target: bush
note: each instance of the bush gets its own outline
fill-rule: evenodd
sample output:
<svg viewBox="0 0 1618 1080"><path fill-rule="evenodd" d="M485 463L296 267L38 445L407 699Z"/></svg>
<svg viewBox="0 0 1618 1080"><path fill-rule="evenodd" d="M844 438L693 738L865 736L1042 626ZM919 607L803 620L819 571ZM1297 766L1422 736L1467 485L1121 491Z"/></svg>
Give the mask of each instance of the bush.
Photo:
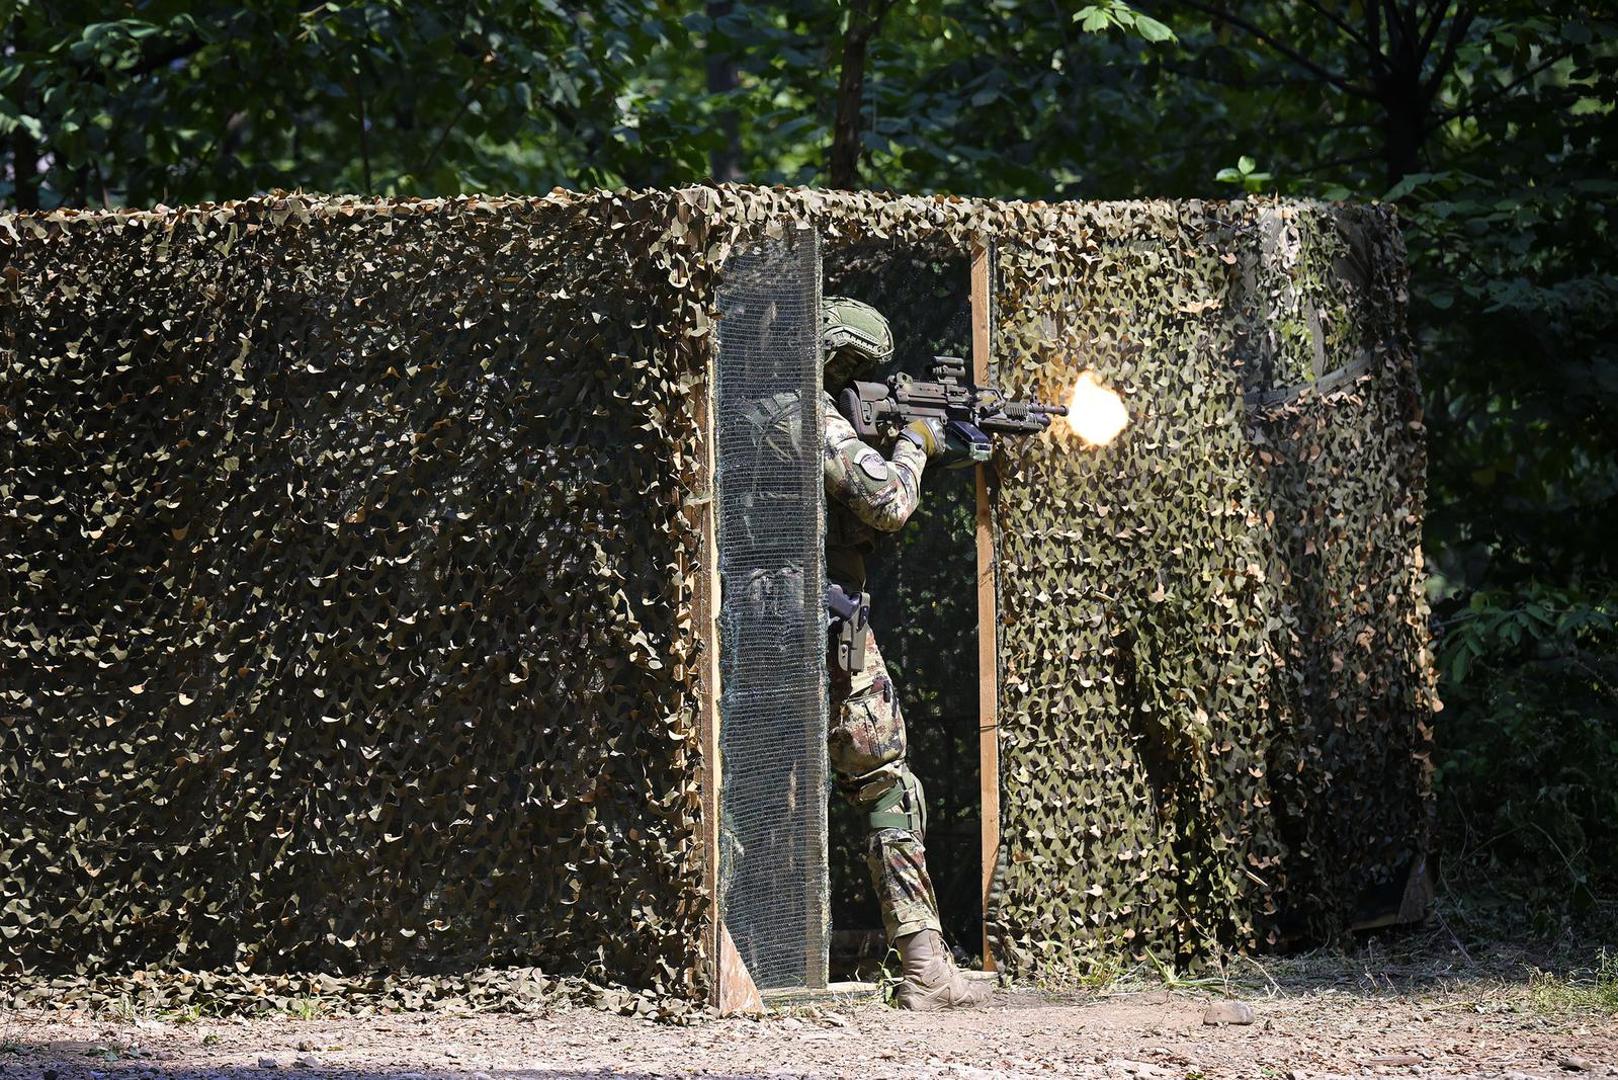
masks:
<svg viewBox="0 0 1618 1080"><path fill-rule="evenodd" d="M1479 592L1443 625L1440 658L1445 703L1437 780L1447 850L1466 890L1525 905L1537 930L1548 931L1564 916L1606 914L1618 889L1618 595L1609 589L1598 596L1531 586L1511 592Z"/></svg>

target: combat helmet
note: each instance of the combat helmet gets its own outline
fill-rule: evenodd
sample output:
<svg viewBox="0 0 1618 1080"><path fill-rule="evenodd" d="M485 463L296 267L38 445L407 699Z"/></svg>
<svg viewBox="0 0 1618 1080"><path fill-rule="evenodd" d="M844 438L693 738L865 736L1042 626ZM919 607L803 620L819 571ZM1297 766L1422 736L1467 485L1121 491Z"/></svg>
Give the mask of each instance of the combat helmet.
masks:
<svg viewBox="0 0 1618 1080"><path fill-rule="evenodd" d="M871 305L847 297L828 296L822 299L820 310L821 340L824 358L823 385L829 390L834 390L889 359L894 353L893 337L887 319Z"/></svg>

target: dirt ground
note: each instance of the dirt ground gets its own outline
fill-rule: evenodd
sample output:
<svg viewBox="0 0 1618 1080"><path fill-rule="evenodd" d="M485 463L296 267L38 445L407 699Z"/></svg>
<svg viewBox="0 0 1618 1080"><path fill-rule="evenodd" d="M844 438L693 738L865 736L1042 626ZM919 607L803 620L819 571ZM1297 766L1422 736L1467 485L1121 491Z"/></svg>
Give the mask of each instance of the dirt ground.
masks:
<svg viewBox="0 0 1618 1080"><path fill-rule="evenodd" d="M1119 989L1058 995L1025 988L1001 991L992 1007L972 1014L902 1014L869 1000L781 1009L761 1019L700 1018L688 1027L660 1024L587 1007L550 1006L532 1015L416 1013L358 1018L280 1015L258 1018L170 1020L69 1010L0 1011L0 1077L78 1080L165 1076L242 1080L301 1075L407 1080L431 1077L495 1078L706 1077L1014 1078L1056 1076L1196 1080L1231 1077L1291 1080L1354 1076L1477 1077L1618 1077L1618 1018L1604 998L1594 1006L1527 974L1429 972L1419 978L1346 960L1335 971L1194 988ZM1250 1025L1211 1026L1204 1011L1231 990L1253 1010Z"/></svg>

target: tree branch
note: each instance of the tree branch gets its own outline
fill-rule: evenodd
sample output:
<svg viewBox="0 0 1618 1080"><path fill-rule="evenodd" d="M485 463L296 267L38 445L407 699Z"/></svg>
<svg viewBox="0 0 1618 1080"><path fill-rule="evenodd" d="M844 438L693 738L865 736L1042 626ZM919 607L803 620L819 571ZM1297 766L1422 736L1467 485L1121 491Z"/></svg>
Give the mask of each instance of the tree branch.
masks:
<svg viewBox="0 0 1618 1080"><path fill-rule="evenodd" d="M1312 73L1318 78L1348 94L1370 100L1375 100L1375 94L1369 89L1351 82L1347 78L1330 71L1274 37L1254 24L1217 7L1203 3L1199 0L1178 0L1183 4L1207 15L1211 18L1228 23L1241 29Z"/></svg>
<svg viewBox="0 0 1618 1080"><path fill-rule="evenodd" d="M1192 69L1185 66L1167 62L1160 62L1163 69L1183 78L1244 91L1265 90L1287 90L1311 84L1311 80L1303 76L1277 77L1270 79L1248 79L1238 76L1230 76Z"/></svg>
<svg viewBox="0 0 1618 1080"><path fill-rule="evenodd" d="M1217 138L1199 140L1161 148L1150 154L1136 159L1137 164L1153 163L1175 155L1220 148L1231 150L1237 149L1238 136L1230 134ZM1325 132L1349 130L1371 126L1362 121L1345 121L1338 123L1325 124L1309 123L1289 124L1265 130L1276 137L1288 137L1307 133L1314 134Z"/></svg>
<svg viewBox="0 0 1618 1080"><path fill-rule="evenodd" d="M1417 25L1420 19L1408 18L1406 9L1399 4L1397 0L1382 0L1389 16L1390 30L1395 22L1403 39L1412 41L1417 39ZM1412 6L1418 1L1412 0Z"/></svg>
<svg viewBox="0 0 1618 1080"><path fill-rule="evenodd" d="M1457 108L1435 118L1429 127L1429 132L1452 120L1476 115L1501 98L1553 65L1569 57L1577 50L1577 46L1570 46L1565 49L1553 54L1512 81L1498 88L1479 101L1473 103L1464 108Z"/></svg>
<svg viewBox="0 0 1618 1080"><path fill-rule="evenodd" d="M1476 16L1476 10L1470 6L1462 5L1450 27L1443 52L1429 79L1421 85L1422 98L1424 105L1432 101L1447 74L1452 68L1458 48Z"/></svg>
<svg viewBox="0 0 1618 1080"><path fill-rule="evenodd" d="M188 59L203 48L206 44L200 36L192 34L173 43L170 47L148 57L144 56L141 61L125 70L126 75L137 78L152 74L180 60Z"/></svg>
<svg viewBox="0 0 1618 1080"><path fill-rule="evenodd" d="M485 55L483 68L474 79L456 112L444 126L416 173L418 180L431 167L450 134L464 116L478 93L487 82L495 66L495 56L492 52Z"/></svg>
<svg viewBox="0 0 1618 1080"><path fill-rule="evenodd" d="M1341 157L1325 161L1318 161L1311 164L1307 170L1301 170L1301 175L1312 176L1331 169L1340 168L1344 166L1363 164L1382 159L1382 154L1379 150L1371 152Z"/></svg>
<svg viewBox="0 0 1618 1080"><path fill-rule="evenodd" d="M1379 58L1385 72L1388 66L1383 56L1382 45L1382 35L1381 12L1380 6L1373 0L1363 3L1365 12L1366 30L1370 52Z"/></svg>
<svg viewBox="0 0 1618 1080"><path fill-rule="evenodd" d="M1418 49L1418 54L1424 56L1429 53L1448 8L1447 3L1438 3L1433 5L1429 13L1431 17L1429 23L1422 32ZM1421 21L1419 11L1416 17L1418 27Z"/></svg>
<svg viewBox="0 0 1618 1080"><path fill-rule="evenodd" d="M1370 45L1369 41L1342 18L1315 0L1303 0L1304 4L1330 22L1352 40L1369 49ZM1379 60L1380 54L1376 54Z"/></svg>
<svg viewBox="0 0 1618 1080"><path fill-rule="evenodd" d="M741 179L740 159L741 155L740 114L735 104L735 96L739 86L739 64L731 43L719 44L722 34L717 28L719 22L731 14L734 8L733 0L706 0L705 11L714 26L706 36L704 44L707 94L726 102L717 117L721 140L709 153L710 175L717 182L734 182Z"/></svg>
<svg viewBox="0 0 1618 1080"><path fill-rule="evenodd" d="M67 53L68 61L77 71L81 79L95 82L101 85L111 85L113 76L128 80L138 80L162 71L177 61L188 59L203 49L207 43L198 35L190 34L171 43L167 47L149 55L143 54L140 60L126 68L114 69L81 60L75 60Z"/></svg>

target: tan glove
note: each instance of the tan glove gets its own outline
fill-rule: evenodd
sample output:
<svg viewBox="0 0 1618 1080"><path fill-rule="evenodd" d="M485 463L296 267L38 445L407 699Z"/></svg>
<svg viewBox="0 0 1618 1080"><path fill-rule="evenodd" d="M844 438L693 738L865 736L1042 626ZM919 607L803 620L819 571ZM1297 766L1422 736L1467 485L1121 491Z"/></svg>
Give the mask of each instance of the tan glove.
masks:
<svg viewBox="0 0 1618 1080"><path fill-rule="evenodd" d="M908 423L899 436L910 441L924 452L931 459L944 452L946 448L946 430L943 422L935 418L919 418Z"/></svg>

